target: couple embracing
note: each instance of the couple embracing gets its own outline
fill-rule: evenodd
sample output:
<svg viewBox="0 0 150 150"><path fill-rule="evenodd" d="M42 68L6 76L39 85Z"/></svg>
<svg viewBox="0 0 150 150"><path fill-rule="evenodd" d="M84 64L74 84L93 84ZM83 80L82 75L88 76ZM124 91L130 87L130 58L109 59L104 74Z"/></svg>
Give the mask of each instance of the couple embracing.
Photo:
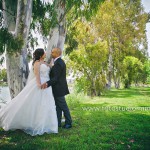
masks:
<svg viewBox="0 0 150 150"><path fill-rule="evenodd" d="M12 130L20 129L29 134L33 136L37 135L41 135L45 133L58 133L58 127L62 127L68 129L72 127L72 121L70 113L65 99L65 95L69 94L66 78L66 66L64 62L61 58L61 50L58 48L54 48L51 53L52 58L55 60L53 65L45 63L44 59L46 55L43 49L40 48L35 50L33 54L33 65L30 71L27 84L21 92L5 106L0 110L0 125L5 131ZM65 119L65 123L63 127L61 123L62 113L63 112Z"/></svg>

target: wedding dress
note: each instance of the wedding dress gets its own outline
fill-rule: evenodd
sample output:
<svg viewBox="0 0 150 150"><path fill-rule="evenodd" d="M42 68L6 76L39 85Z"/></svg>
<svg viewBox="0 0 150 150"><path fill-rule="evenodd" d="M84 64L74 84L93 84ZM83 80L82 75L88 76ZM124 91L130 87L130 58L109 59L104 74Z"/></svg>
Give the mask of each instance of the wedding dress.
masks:
<svg viewBox="0 0 150 150"><path fill-rule="evenodd" d="M58 133L58 124L56 110L55 103L52 92L52 88L50 87L45 89L41 89L37 86L36 81L36 79L32 70L31 68L31 72L27 84L21 92L5 106L1 109L0 110L0 127L1 127L6 131L11 130L20 129L27 133L33 136L36 135L41 135L45 133ZM49 74L50 68L46 65L41 63L40 68L40 75L41 83L43 83L49 80Z"/></svg>

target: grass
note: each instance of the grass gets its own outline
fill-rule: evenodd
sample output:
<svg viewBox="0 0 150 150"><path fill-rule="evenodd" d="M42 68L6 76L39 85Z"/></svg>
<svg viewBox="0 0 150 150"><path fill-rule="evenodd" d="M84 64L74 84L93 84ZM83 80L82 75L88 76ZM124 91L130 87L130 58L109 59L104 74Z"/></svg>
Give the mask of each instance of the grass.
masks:
<svg viewBox="0 0 150 150"><path fill-rule="evenodd" d="M73 119L73 128L68 130L63 129L59 129L59 134L46 134L39 136L32 137L19 130L15 131L10 131L6 132L0 128L0 149L5 150L11 150L15 149L22 150L82 150L129 150L127 149L136 150L150 150L150 110L129 110L131 111L123 110L115 110L111 108L129 108L134 107L139 108L150 107L150 88L146 88L134 88L126 90L125 89L117 90L113 89L105 94L105 96L92 98L81 95L72 94L67 97L67 99L71 112ZM109 110L103 109L101 108L110 108Z"/></svg>

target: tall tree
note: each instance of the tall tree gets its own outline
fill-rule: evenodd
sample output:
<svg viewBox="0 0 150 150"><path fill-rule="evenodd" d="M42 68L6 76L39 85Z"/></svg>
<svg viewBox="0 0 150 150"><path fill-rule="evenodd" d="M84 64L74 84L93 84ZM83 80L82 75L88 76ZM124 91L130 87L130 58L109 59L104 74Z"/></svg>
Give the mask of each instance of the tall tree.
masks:
<svg viewBox="0 0 150 150"><path fill-rule="evenodd" d="M11 96L12 98L16 96L22 89L25 86L29 71L28 67L27 58L27 40L29 32L31 20L32 8L32 0L13 0L15 1L7 0L0 0L0 8L2 11L4 20L2 24L5 28L8 28L9 34L6 29L2 30L1 35L5 35L6 32L8 35L4 37L10 37L11 41L6 38L0 38L0 41L5 41L0 44L3 49L3 51L6 50L6 56L7 70L8 80ZM66 16L72 9L74 10L75 18L81 15L86 16L88 18L97 11L98 6L103 0L92 1L92 0L85 1L81 0L54 0L53 3L46 3L40 0L34 0L33 17L32 29L38 28L46 38L47 34L49 37L47 51L48 56L47 60L49 60L50 55L49 54L53 47L60 47L62 50L64 45L66 34ZM15 47L16 44L16 49Z"/></svg>
<svg viewBox="0 0 150 150"><path fill-rule="evenodd" d="M135 1L123 0L125 1L119 0L114 0L112 1L106 0L100 8L97 15L93 20L97 28L97 32L101 39L106 40L108 44L109 49L109 53L108 62L109 62L108 69L108 83L110 87L113 79L115 84L116 88L119 88L122 74L121 72L122 68L123 59L127 56L134 56L139 58L140 59L144 59L147 57L146 38L145 28L147 20L147 14L145 13L141 4L141 0ZM139 48L142 47L142 49Z"/></svg>
<svg viewBox="0 0 150 150"><path fill-rule="evenodd" d="M77 81L78 89L83 91L87 94L91 96L100 96L103 92L106 86L105 72L107 64L107 56L108 50L107 43L97 39L93 26L89 23L85 21L79 21L79 20L75 22L74 29L74 38L78 43L78 47L71 52L69 56L71 61L70 63L69 61L69 68L72 68L77 79Z"/></svg>
<svg viewBox="0 0 150 150"><path fill-rule="evenodd" d="M58 47L62 49L63 51L64 47L64 44L66 37L68 23L72 22L80 16L84 16L88 19L93 15L95 14L99 7L99 5L105 0L99 0L95 1L91 0L54 0L53 3L48 3L48 2L44 4L45 11L43 11L43 13L47 12L46 16L45 13L41 22L39 22L40 24L40 30L45 33L44 34L48 40L47 53L47 61L49 61L50 57L50 53L53 47ZM71 20L69 20L65 17L72 12L71 16L73 17L68 18ZM47 24L51 23L50 24L50 25Z"/></svg>
<svg viewBox="0 0 150 150"><path fill-rule="evenodd" d="M12 33L12 38L20 39L20 41L23 41L21 45L21 47L16 47L16 49L11 45L8 47L6 44L4 48L5 48L6 52L6 63L7 69L8 81L11 97L12 98L16 96L23 88L26 84L27 79L29 71L28 67L27 58L27 40L29 32L31 20L32 8L32 0L13 0L15 1L7 0L3 0L2 3L2 7L4 22L3 26L8 29L8 31Z"/></svg>

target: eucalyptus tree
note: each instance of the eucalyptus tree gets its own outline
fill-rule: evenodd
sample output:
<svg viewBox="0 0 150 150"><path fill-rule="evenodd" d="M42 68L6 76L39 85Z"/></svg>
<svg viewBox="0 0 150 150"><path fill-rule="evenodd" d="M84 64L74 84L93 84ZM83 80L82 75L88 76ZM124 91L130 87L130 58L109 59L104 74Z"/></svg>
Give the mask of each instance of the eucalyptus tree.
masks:
<svg viewBox="0 0 150 150"><path fill-rule="evenodd" d="M123 0L114 0L112 1L106 0L100 8L96 16L97 17L93 19L93 21L97 28L97 32L100 38L107 41L109 49L109 53L108 60L109 63L108 68L108 83L110 87L113 79L115 84L116 88L119 88L122 75L122 69L123 59L127 56L134 56L139 58L140 59L145 59L147 56L147 48L145 28L147 20L147 14L145 13L143 8L141 4L141 0L133 1L127 0L121 1ZM142 47L142 49L139 48Z"/></svg>
<svg viewBox="0 0 150 150"><path fill-rule="evenodd" d="M6 49L6 60L7 68L8 82L10 90L11 96L12 98L16 96L22 89L25 86L29 71L28 67L27 58L27 50L28 38L31 20L31 14L32 16L32 20L31 29L37 28L42 34L44 38L48 38L48 42L47 51L48 56L47 61L49 58L49 54L53 47L59 47L63 50L66 34L66 16L72 9L75 17L72 20L82 15L88 17L95 13L98 8L98 5L104 0L91 1L93 0L56 0L52 1L46 0L48 1L40 0L10 0L0 0L0 14L3 14L3 17L0 17L1 21L0 38L0 50L2 54ZM33 46L33 40L29 43ZM32 5L34 5L33 10L33 14L32 11Z"/></svg>
<svg viewBox="0 0 150 150"><path fill-rule="evenodd" d="M30 27L32 11L32 0L6 0L2 0L0 1L1 5L1 12L3 15L3 19L0 21L4 21L1 23L1 27L0 31L1 35L0 41L1 53L5 51L6 49L6 59L7 73L8 81L10 92L12 98L16 96L23 88L26 84L27 77L29 72L27 60L27 41Z"/></svg>
<svg viewBox="0 0 150 150"><path fill-rule="evenodd" d="M78 44L77 48L72 51L69 56L70 60L68 63L69 64L69 68L72 68L76 78L77 78L77 87L78 91L82 91L88 95L93 96L100 96L103 92L106 86L106 78L105 74L107 63L107 58L108 50L107 43L103 41L97 39L95 32L93 31L94 29L91 24L86 21L81 20L77 20L74 24L74 38L77 42Z"/></svg>
<svg viewBox="0 0 150 150"><path fill-rule="evenodd" d="M37 20L38 23L39 29L48 41L47 50L47 61L49 61L50 57L50 53L53 47L58 47L62 49L63 50L66 37L67 29L68 25L80 16L80 17L83 16L87 19L88 19L93 15L95 14L99 7L99 5L105 0L95 0L97 1L89 0L55 0L52 2L47 0L44 4L44 8L43 15L41 15L37 16L38 19ZM68 13L71 17L68 18ZM42 21L38 21L39 19Z"/></svg>

